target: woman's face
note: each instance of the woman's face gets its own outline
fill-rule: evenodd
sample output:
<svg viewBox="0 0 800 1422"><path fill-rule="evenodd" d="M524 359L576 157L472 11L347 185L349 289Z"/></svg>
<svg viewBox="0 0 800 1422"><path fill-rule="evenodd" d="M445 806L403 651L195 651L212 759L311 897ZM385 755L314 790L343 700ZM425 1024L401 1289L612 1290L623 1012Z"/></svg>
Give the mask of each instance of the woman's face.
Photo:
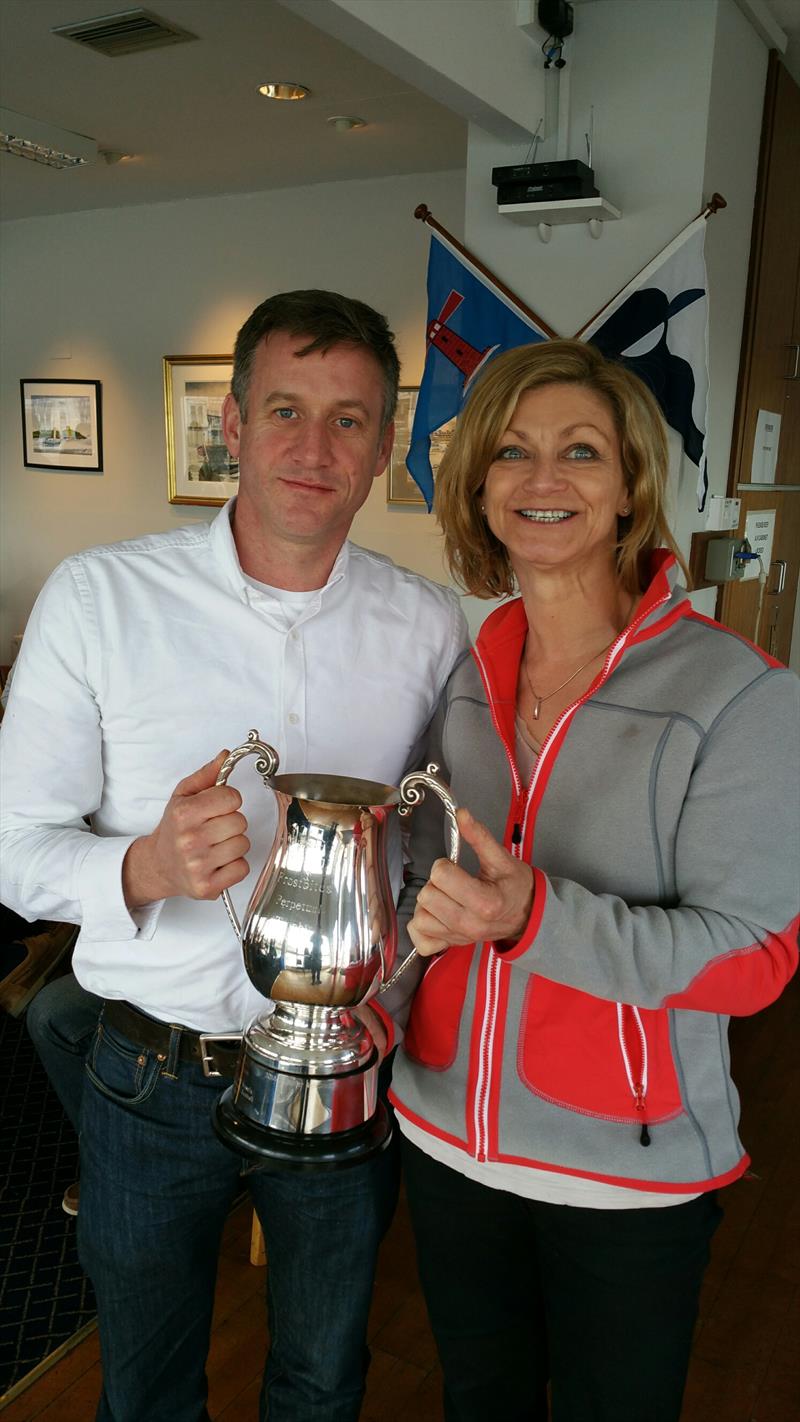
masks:
<svg viewBox="0 0 800 1422"><path fill-rule="evenodd" d="M600 562L613 569L618 518L629 503L612 409L603 397L580 384L558 383L526 391L519 400L506 429L500 437L484 483L483 500L490 529L506 547L518 578L525 568L560 569Z"/></svg>

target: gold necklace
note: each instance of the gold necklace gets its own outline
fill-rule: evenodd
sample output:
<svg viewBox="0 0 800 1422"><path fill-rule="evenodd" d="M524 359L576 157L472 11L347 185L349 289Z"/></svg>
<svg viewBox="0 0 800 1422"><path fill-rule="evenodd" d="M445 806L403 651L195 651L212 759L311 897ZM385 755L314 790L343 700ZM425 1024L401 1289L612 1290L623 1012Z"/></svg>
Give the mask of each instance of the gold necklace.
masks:
<svg viewBox="0 0 800 1422"><path fill-rule="evenodd" d="M616 633L609 643L580 666L564 681L551 692L543 696L539 695L533 687L531 682L526 660L523 656L522 665L523 673L534 702L532 716L533 721L537 721L540 717L542 704L554 696L568 685L595 660L606 653L617 639L620 633ZM627 625L633 605L632 602L622 626Z"/></svg>

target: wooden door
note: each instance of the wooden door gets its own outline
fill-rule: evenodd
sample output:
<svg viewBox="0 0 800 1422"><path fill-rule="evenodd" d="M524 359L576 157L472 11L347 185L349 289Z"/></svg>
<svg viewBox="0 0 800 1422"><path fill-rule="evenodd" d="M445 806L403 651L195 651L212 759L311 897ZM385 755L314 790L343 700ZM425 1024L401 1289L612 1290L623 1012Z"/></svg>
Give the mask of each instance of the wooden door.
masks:
<svg viewBox="0 0 800 1422"><path fill-rule="evenodd" d="M741 492L742 506L739 533L744 536L746 514L764 510L776 510L775 528L770 564L763 593L758 579L723 584L717 616L724 624L742 633L780 661L787 664L789 660L800 567L800 492L764 487Z"/></svg>
<svg viewBox="0 0 800 1422"><path fill-rule="evenodd" d="M800 565L800 241L800 89L772 51L769 62L746 307L728 490L730 496L742 498L739 532L743 537L748 512L775 510L775 528L770 565L763 591L757 579L721 585L716 614L723 623L744 634L782 662L789 662ZM754 442L759 409L781 414L781 428L775 483L755 486L752 479Z"/></svg>
<svg viewBox="0 0 800 1422"><path fill-rule="evenodd" d="M772 51L770 55L756 199L732 455L731 484L734 495L736 484L751 482L754 443L759 409L781 414L781 433L776 482L800 485L798 454L800 447L800 379L795 378L800 338L800 181L800 89Z"/></svg>

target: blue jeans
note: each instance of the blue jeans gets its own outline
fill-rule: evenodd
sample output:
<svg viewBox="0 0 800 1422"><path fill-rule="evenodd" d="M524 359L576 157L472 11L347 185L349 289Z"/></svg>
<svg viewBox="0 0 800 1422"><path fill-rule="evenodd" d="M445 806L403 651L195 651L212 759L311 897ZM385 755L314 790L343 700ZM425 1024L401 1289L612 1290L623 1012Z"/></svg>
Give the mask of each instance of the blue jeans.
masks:
<svg viewBox="0 0 800 1422"><path fill-rule="evenodd" d="M271 1344L261 1396L261 1417L272 1422L358 1422L368 1360L366 1330L378 1245L394 1211L399 1157L393 1147L360 1166L325 1173L251 1172L242 1177L243 1161L215 1138L210 1115L221 1085L204 1077L201 1067L176 1060L178 1033L165 1062L103 1024L102 1018L88 1055L81 1128L81 1207L78 1219L79 1254L97 1292L104 1385L96 1422L201 1422L207 1418L205 1373L220 1237L233 1199L246 1180L264 1231L268 1261L267 1297Z"/></svg>
<svg viewBox="0 0 800 1422"><path fill-rule="evenodd" d="M51 1082L71 1123L78 1133L85 1074L85 1057L96 1028L102 1000L81 987L72 972L48 982L33 998L26 1010L26 1027Z"/></svg>

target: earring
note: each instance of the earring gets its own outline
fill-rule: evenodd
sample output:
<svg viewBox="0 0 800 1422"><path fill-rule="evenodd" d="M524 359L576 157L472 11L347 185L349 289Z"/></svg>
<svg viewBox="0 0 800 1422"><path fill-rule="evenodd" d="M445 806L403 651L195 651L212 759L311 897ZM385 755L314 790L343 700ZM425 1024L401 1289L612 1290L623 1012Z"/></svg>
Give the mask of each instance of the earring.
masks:
<svg viewBox="0 0 800 1422"><path fill-rule="evenodd" d="M622 517L626 517L630 515L632 511L629 503L621 510L620 515Z"/></svg>
<svg viewBox="0 0 800 1422"><path fill-rule="evenodd" d="M480 506L480 511L481 515L485 517L486 513L486 509L485 504L482 503Z"/></svg>

